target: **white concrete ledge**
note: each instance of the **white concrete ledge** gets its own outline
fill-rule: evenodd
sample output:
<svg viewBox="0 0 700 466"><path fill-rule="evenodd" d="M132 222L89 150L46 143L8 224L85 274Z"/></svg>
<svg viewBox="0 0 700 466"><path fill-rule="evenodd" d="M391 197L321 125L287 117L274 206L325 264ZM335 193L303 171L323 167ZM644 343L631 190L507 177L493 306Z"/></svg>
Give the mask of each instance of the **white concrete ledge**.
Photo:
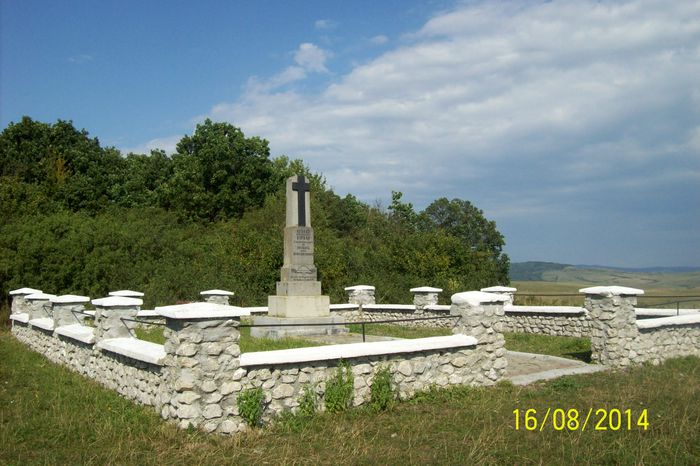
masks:
<svg viewBox="0 0 700 466"><path fill-rule="evenodd" d="M96 345L99 348L114 353L126 356L130 358L149 363L162 366L166 355L163 344L161 345L133 338L113 338L99 341Z"/></svg>
<svg viewBox="0 0 700 466"><path fill-rule="evenodd" d="M659 318L649 319L637 320L637 325L639 329L648 329L666 326L673 326L695 324L700 324L700 315L685 315L683 316L663 317Z"/></svg>
<svg viewBox="0 0 700 466"><path fill-rule="evenodd" d="M33 327L37 327L49 331L54 331L54 322L53 318L47 317L46 318L32 319L27 322Z"/></svg>
<svg viewBox="0 0 700 466"><path fill-rule="evenodd" d="M374 291L376 287L369 285L356 285L354 286L345 287L344 289L346 291Z"/></svg>
<svg viewBox="0 0 700 466"><path fill-rule="evenodd" d="M475 346L477 342L476 338L461 334L415 339L395 340L364 343L356 343L282 350L245 353L241 355L241 366L273 365L343 359L371 356L397 354Z"/></svg>
<svg viewBox="0 0 700 466"><path fill-rule="evenodd" d="M490 286L492 287L481 288L480 291L484 292L497 293L513 293L517 292L517 288L502 286Z"/></svg>
<svg viewBox="0 0 700 466"><path fill-rule="evenodd" d="M587 312L585 308L569 306L521 306L505 305L504 309L506 313L516 313L539 314L559 314L582 315Z"/></svg>
<svg viewBox="0 0 700 466"><path fill-rule="evenodd" d="M94 310L84 310L83 312L86 314L90 315L94 317L96 315L96 311Z"/></svg>
<svg viewBox="0 0 700 466"><path fill-rule="evenodd" d="M93 344L95 341L94 332L94 328L81 325L82 324L72 324L70 325L62 326L55 329L55 333L62 336L66 337L88 344Z"/></svg>
<svg viewBox="0 0 700 466"><path fill-rule="evenodd" d="M130 290L116 290L118 291L113 291L108 293L109 296L124 297L140 298L144 296L144 293L142 292Z"/></svg>
<svg viewBox="0 0 700 466"><path fill-rule="evenodd" d="M415 311L415 305L411 304L367 304L362 306L363 310L392 311L390 310L405 311Z"/></svg>
<svg viewBox="0 0 700 466"><path fill-rule="evenodd" d="M636 308L634 313L638 316L656 316L663 317L681 315L694 315L700 313L700 309L682 309L678 310L666 308Z"/></svg>
<svg viewBox="0 0 700 466"><path fill-rule="evenodd" d="M73 304L86 303L90 301L90 297L77 295L61 295L50 299L51 302L57 304Z"/></svg>
<svg viewBox="0 0 700 466"><path fill-rule="evenodd" d="M206 296L234 296L234 292L218 289L214 289L210 290L201 291L199 295Z"/></svg>
<svg viewBox="0 0 700 466"><path fill-rule="evenodd" d="M30 288L25 288L27 287L23 288L12 290L8 293L12 296L19 295L26 295L38 293L43 293L43 291L41 290Z"/></svg>
<svg viewBox="0 0 700 466"><path fill-rule="evenodd" d="M27 324L29 320L29 314L27 313L17 313L15 314L11 314L10 317L11 320Z"/></svg>
<svg viewBox="0 0 700 466"><path fill-rule="evenodd" d="M90 302L94 305L105 308L110 307L134 307L141 306L143 303L142 299L129 297L119 296L110 296L103 298L95 299Z"/></svg>
<svg viewBox="0 0 700 466"><path fill-rule="evenodd" d="M359 305L355 304L331 304L330 306L330 310L333 311L346 311L357 310L359 309Z"/></svg>
<svg viewBox="0 0 700 466"><path fill-rule="evenodd" d="M409 291L412 293L440 293L443 291L442 289L428 286L424 286L420 287L412 288Z"/></svg>
<svg viewBox="0 0 700 466"><path fill-rule="evenodd" d="M644 291L640 289L618 286L595 286L597 287L592 287L580 289L578 293L582 293L590 295L597 295L606 297L619 296L632 296L643 295Z"/></svg>
<svg viewBox="0 0 700 466"><path fill-rule="evenodd" d="M137 313L137 317L146 318L158 318L162 316L157 312L158 311L153 310L141 310Z"/></svg>
<svg viewBox="0 0 700 466"><path fill-rule="evenodd" d="M440 312L449 312L451 309L451 305L444 305L432 304L434 305L429 305L424 307L423 310L425 311Z"/></svg>
<svg viewBox="0 0 700 466"><path fill-rule="evenodd" d="M160 307L156 307L155 311L162 316L173 319L221 319L245 316L249 316L250 312L244 308L233 306L224 305L206 302L198 302L179 305L175 305Z"/></svg>
<svg viewBox="0 0 700 466"><path fill-rule="evenodd" d="M25 299L31 301L35 300L40 301L46 301L51 300L51 299L56 297L56 295L44 293L36 293L25 296Z"/></svg>
<svg viewBox="0 0 700 466"><path fill-rule="evenodd" d="M468 304L471 306L478 306L482 304L493 303L502 303L508 300L508 297L495 293L490 293L479 291L467 291L469 292L464 292L453 294L450 301L454 304Z"/></svg>

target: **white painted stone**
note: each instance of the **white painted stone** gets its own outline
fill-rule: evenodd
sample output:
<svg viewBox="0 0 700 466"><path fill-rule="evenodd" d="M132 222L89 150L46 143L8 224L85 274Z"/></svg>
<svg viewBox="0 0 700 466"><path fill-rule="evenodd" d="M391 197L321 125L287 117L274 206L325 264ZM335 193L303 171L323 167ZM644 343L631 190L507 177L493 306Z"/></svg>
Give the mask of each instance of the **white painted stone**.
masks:
<svg viewBox="0 0 700 466"><path fill-rule="evenodd" d="M359 305L355 304L330 304L330 310L333 311L348 311L357 310L359 309Z"/></svg>
<svg viewBox="0 0 700 466"><path fill-rule="evenodd" d="M416 305L410 304L406 305L400 304L367 304L362 306L364 310L405 310L414 310Z"/></svg>
<svg viewBox="0 0 700 466"><path fill-rule="evenodd" d="M16 314L12 314L10 315L10 319L18 322L25 323L25 324L29 322L29 314L27 313L20 313Z"/></svg>
<svg viewBox="0 0 700 466"><path fill-rule="evenodd" d="M53 318L47 317L46 318L32 319L28 321L29 325L36 327L41 328L48 331L54 331L54 322Z"/></svg>
<svg viewBox="0 0 700 466"><path fill-rule="evenodd" d="M43 293L36 293L25 296L26 301L27 300L42 300L46 301L51 300L51 299L56 297L56 295Z"/></svg>
<svg viewBox="0 0 700 466"><path fill-rule="evenodd" d="M647 329L656 328L664 326L674 326L694 324L700 324L700 315L681 315L679 316L665 317L648 319L636 320L637 327L641 329ZM700 342L698 342L699 346Z"/></svg>
<svg viewBox="0 0 700 466"><path fill-rule="evenodd" d="M410 292L415 293L439 293L443 291L442 289L427 286L423 286L421 287L412 288L411 287Z"/></svg>
<svg viewBox="0 0 700 466"><path fill-rule="evenodd" d="M517 306L507 305L503 307L506 313L511 312L539 314L565 314L580 315L586 313L586 309L581 307L567 306Z"/></svg>
<svg viewBox="0 0 700 466"><path fill-rule="evenodd" d="M634 296L643 295L644 291L640 289L618 286L595 286L597 287L592 287L580 289L578 293L582 293L590 295L596 295L608 297L617 296Z"/></svg>
<svg viewBox="0 0 700 466"><path fill-rule="evenodd" d="M135 359L157 365L163 365L166 355L163 344L161 345L133 338L113 338L99 341L96 345L99 348Z"/></svg>
<svg viewBox="0 0 700 466"><path fill-rule="evenodd" d="M424 307L424 311L445 311L449 312L451 307L450 305L443 305L433 304Z"/></svg>
<svg viewBox="0 0 700 466"><path fill-rule="evenodd" d="M464 292L453 294L451 300L453 304L467 304L471 306L478 306L487 303L502 303L506 301L505 297L499 294L489 293L478 291L470 291L468 292Z"/></svg>
<svg viewBox="0 0 700 466"><path fill-rule="evenodd" d="M235 292L231 292L226 290L217 289L213 289L211 290L202 291L201 290L200 295L205 296L233 296Z"/></svg>
<svg viewBox="0 0 700 466"><path fill-rule="evenodd" d="M90 301L90 298L86 296L72 295L61 295L50 299L51 303L62 304L71 304L86 303Z"/></svg>
<svg viewBox="0 0 700 466"><path fill-rule="evenodd" d="M343 359L366 356L390 354L396 354L473 346L477 344L477 340L473 337L461 334L455 335L414 339L345 344L317 347L312 347L260 352L242 353L240 366L248 366L269 365L316 361Z"/></svg>
<svg viewBox="0 0 700 466"><path fill-rule="evenodd" d="M71 338L78 341L88 344L93 344L95 341L94 332L94 328L81 325L82 324L72 324L70 325L62 326L55 329L56 334Z"/></svg>
<svg viewBox="0 0 700 466"><path fill-rule="evenodd" d="M91 301L93 305L105 308L110 307L127 307L140 306L144 303L141 299L128 297L118 296L110 296L110 297L95 299Z"/></svg>
<svg viewBox="0 0 700 466"><path fill-rule="evenodd" d="M344 289L346 291L375 291L375 287L370 285L356 285L354 286L345 287Z"/></svg>
<svg viewBox="0 0 700 466"><path fill-rule="evenodd" d="M38 293L43 293L43 291L41 290L30 288L25 287L25 288L16 289L9 292L9 295L13 296L17 296L28 295Z"/></svg>
<svg viewBox="0 0 700 466"><path fill-rule="evenodd" d="M492 287L481 288L480 291L484 292L499 293L513 293L517 292L517 288L502 286L490 286Z"/></svg>
<svg viewBox="0 0 700 466"><path fill-rule="evenodd" d="M198 302L179 305L156 307L155 310L159 315L173 319L202 319L206 318L215 319L222 319L234 317L248 316L251 313L246 309L234 306L230 306L205 302Z"/></svg>
<svg viewBox="0 0 700 466"><path fill-rule="evenodd" d="M120 290L116 291L113 291L108 293L109 296L123 297L140 298L144 296L144 293L142 292L130 290Z"/></svg>

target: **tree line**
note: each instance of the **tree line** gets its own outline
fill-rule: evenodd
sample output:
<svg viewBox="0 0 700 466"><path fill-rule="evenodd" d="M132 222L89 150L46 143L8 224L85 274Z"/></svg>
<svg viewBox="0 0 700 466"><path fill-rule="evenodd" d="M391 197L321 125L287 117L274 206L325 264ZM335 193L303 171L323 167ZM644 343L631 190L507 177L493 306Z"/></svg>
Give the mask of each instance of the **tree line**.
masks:
<svg viewBox="0 0 700 466"><path fill-rule="evenodd" d="M26 118L7 126L0 135L0 289L4 296L14 287L31 286L53 293L80 293L99 298L111 290L127 288L146 292L146 307L196 299L200 290L220 287L236 291L236 305L262 305L274 291L282 261L282 232L284 225L284 179L295 174L305 175L312 184L312 211L319 278L333 303L344 301L344 287L355 284L376 285L378 302L410 302L409 288L424 285L444 288L443 300L453 293L508 282L509 257L503 252L504 240L493 222L468 200L440 198L419 213L396 192L392 192L392 202L386 209L334 193L322 175L313 173L300 161L283 156L272 158L267 140L246 136L234 125L207 120L180 140L172 157L157 149L148 154L122 154L64 120L49 124Z"/></svg>

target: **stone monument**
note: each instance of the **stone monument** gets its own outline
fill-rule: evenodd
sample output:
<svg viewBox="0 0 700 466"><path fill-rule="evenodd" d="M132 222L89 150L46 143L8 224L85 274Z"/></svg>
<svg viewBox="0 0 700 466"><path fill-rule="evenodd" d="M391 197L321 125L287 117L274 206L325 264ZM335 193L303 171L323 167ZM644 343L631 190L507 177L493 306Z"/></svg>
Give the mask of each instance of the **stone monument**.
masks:
<svg viewBox="0 0 700 466"><path fill-rule="evenodd" d="M310 186L304 176L294 176L287 179L286 186L286 225L284 231L284 258L279 281L276 285L276 295L268 297L268 315L254 318L254 324L285 324L277 327L252 327L251 332L252 336L259 337L278 338L297 335L319 335L348 332L345 327L338 325L319 325L342 322L342 318L330 316L330 301L328 296L322 295L321 282L317 280L317 271L314 261L314 232L311 225L310 202Z"/></svg>

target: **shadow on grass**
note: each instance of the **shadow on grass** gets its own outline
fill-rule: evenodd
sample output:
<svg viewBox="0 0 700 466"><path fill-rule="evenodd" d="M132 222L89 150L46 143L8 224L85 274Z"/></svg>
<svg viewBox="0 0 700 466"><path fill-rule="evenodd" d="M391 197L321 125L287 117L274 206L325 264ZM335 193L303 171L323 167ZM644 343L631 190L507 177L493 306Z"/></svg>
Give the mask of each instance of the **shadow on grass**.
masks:
<svg viewBox="0 0 700 466"><path fill-rule="evenodd" d="M572 359L576 359L586 363L591 363L591 358L592 352L590 351L583 351L581 352L574 352L564 353L564 356Z"/></svg>

